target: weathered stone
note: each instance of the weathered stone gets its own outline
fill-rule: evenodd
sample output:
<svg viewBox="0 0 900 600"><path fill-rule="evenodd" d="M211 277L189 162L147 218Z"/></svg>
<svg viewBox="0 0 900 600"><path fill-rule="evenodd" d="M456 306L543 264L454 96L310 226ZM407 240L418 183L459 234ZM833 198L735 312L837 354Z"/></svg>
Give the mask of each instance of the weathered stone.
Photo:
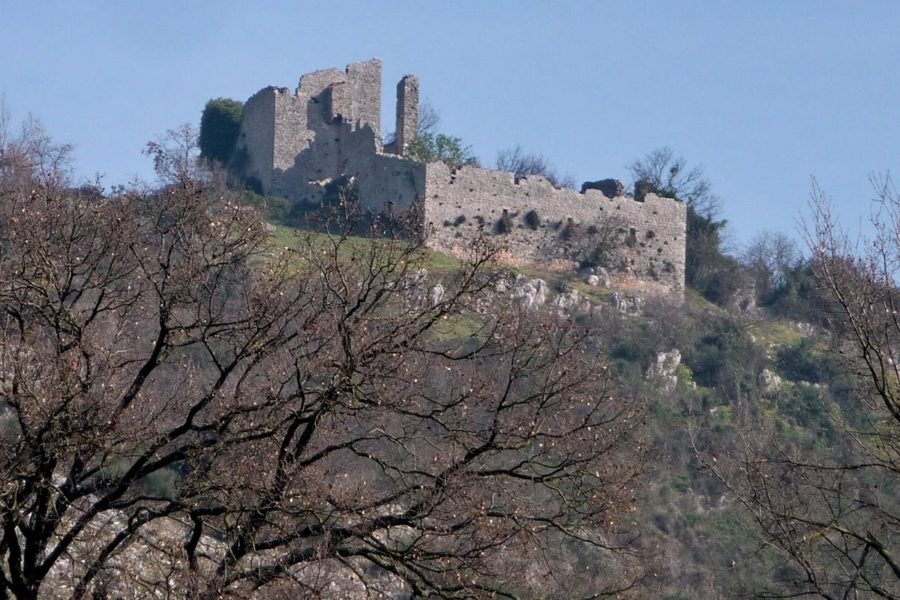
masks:
<svg viewBox="0 0 900 600"><path fill-rule="evenodd" d="M302 76L296 92L268 86L247 100L236 150L231 166L262 193L281 196L300 202L319 204L335 194L349 193L336 187L345 181L363 209L374 214L386 211L397 212L418 206L420 232L429 246L453 254L466 254L477 237L493 233L515 261L539 265L573 260L573 243L589 250L602 244L602 231L620 232L625 242L609 250L609 258L623 273L679 290L684 288L686 209L684 204L641 191L636 200L624 196L624 185L613 179L585 183L582 193L554 187L547 179L539 176L516 179L511 173L474 167L451 168L442 163L420 163L401 156L415 134L420 84L415 76L405 76L398 85L396 139L391 153L386 153L381 140L381 62L377 59L349 65L345 70L327 69ZM495 227L502 217L506 227Z"/></svg>
<svg viewBox="0 0 900 600"><path fill-rule="evenodd" d="M430 305L433 307L443 302L445 291L444 286L438 283L429 289L429 297Z"/></svg>
<svg viewBox="0 0 900 600"><path fill-rule="evenodd" d="M587 181L582 184L581 189L582 195L588 190L598 190L605 196L610 199L625 195L625 187L623 183L616 179L611 178L595 181Z"/></svg>
<svg viewBox="0 0 900 600"><path fill-rule="evenodd" d="M580 307L583 303L582 299L578 291L574 289L570 289L562 293L561 293L555 298L554 303L559 309L561 313L570 313Z"/></svg>
<svg viewBox="0 0 900 600"><path fill-rule="evenodd" d="M783 382L782 378L769 369L765 369L759 374L758 382L764 393L770 393L778 390L781 386Z"/></svg>
<svg viewBox="0 0 900 600"><path fill-rule="evenodd" d="M613 302L616 309L621 313L630 316L640 316L643 311L643 299L640 297L628 296L617 291L613 293Z"/></svg>
<svg viewBox="0 0 900 600"><path fill-rule="evenodd" d="M668 392L673 392L678 383L678 379L676 375L676 371L681 362L681 353L677 348L667 352L661 352L657 354L656 362L649 367L647 374L648 379L654 379L661 382L663 389Z"/></svg>
<svg viewBox="0 0 900 600"><path fill-rule="evenodd" d="M591 270L595 271L586 278L586 283L593 287L601 286L609 289L611 283L609 273L604 269L599 267Z"/></svg>
<svg viewBox="0 0 900 600"><path fill-rule="evenodd" d="M413 75L407 75L402 78L397 87L396 126L395 154L404 155L409 144L416 136L418 125L419 103L419 79Z"/></svg>
<svg viewBox="0 0 900 600"><path fill-rule="evenodd" d="M521 275L517 277L516 282L511 294L512 298L523 308L528 309L534 308L542 306L546 303L547 293L549 288L544 280L539 278L530 279Z"/></svg>

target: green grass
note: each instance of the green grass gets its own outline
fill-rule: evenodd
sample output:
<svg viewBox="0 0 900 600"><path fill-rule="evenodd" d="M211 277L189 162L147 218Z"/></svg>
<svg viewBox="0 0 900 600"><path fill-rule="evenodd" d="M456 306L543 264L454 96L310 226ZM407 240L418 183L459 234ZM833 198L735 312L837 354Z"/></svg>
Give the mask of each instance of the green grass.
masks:
<svg viewBox="0 0 900 600"><path fill-rule="evenodd" d="M754 338L757 344L767 349L775 350L796 344L808 336L792 327L786 321L766 320L749 326L748 331Z"/></svg>
<svg viewBox="0 0 900 600"><path fill-rule="evenodd" d="M339 235L296 228L274 224L274 231L271 238L271 245L273 249L288 249L297 250L309 243L312 247L320 247L324 250L330 248L340 237ZM429 272L450 273L457 271L463 264L460 259L423 247L417 258L421 260L420 268L426 268ZM341 242L338 252L339 259L348 259L355 255L369 251L373 242L371 238L356 236L348 236Z"/></svg>
<svg viewBox="0 0 900 600"><path fill-rule="evenodd" d="M435 325L433 329L439 341L463 341L470 338L481 338L485 326L483 322L470 315L453 315L446 318Z"/></svg>

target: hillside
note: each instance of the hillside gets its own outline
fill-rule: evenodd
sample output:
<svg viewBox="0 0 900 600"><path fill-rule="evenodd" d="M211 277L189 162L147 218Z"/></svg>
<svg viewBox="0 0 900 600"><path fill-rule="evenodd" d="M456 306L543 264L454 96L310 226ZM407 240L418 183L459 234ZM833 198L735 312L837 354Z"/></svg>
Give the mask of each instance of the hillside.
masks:
<svg viewBox="0 0 900 600"><path fill-rule="evenodd" d="M313 207L228 188L186 153L150 144L163 184L104 191L95 187L73 188L61 171L40 172L31 160L10 160L0 171L0 302L0 592L15 599L107 597L148 598L581 598L896 597L897 502L898 334L894 269L897 195L886 185L881 234L862 256L849 246L822 202L813 217L816 254L798 258L776 237L739 260L723 252L715 214L687 203L686 291L664 289L639 278L615 279L603 264L548 270L513 265L497 231L474 237L451 257L425 245L419 230L397 215L372 215L338 194L340 202Z"/></svg>
<svg viewBox="0 0 900 600"><path fill-rule="evenodd" d="M836 454L854 453L851 424L869 418L849 399L855 384L831 351L832 333L820 325L788 318L761 307L748 310L727 309L712 303L695 293L660 295L657 290L613 290L583 273L522 269L501 265L492 266L493 292L476 313L447 322L434 331L448 347L465 347L480 336L490 319L478 317L515 307L538 321L555 314L591 333L600 364L606 363L615 372L620 394L639 399L642 417L640 442L650 449L639 483L635 485L620 535L635 535L633 549L643 562L638 597L672 600L695 598L732 598L787 593L804 585L804 577L785 550L777 547L756 520L767 518L744 495L740 463L762 448L787 456L805 454L826 461ZM462 262L442 254L426 250L419 264L422 290L443 289ZM286 247L309 234L279 226L274 240ZM613 557L608 569L629 568ZM353 243L365 246L370 241L358 237Z"/></svg>

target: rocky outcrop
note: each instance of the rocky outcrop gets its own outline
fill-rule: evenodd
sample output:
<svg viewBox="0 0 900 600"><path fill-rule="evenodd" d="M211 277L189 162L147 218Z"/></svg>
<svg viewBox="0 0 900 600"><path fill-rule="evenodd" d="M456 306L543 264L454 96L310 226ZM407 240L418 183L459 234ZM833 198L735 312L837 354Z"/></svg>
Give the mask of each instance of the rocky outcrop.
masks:
<svg viewBox="0 0 900 600"><path fill-rule="evenodd" d="M778 390L781 386L783 382L782 378L772 371L768 369L764 369L760 374L758 378L758 384L764 393L771 393Z"/></svg>
<svg viewBox="0 0 900 600"><path fill-rule="evenodd" d="M525 309L529 309L543 306L546 302L549 289L547 284L544 280L539 278L531 279L521 275L517 275L511 291L511 296L518 305Z"/></svg>
<svg viewBox="0 0 900 600"><path fill-rule="evenodd" d="M650 366L647 372L648 379L659 381L666 392L671 392L676 389L678 382L676 371L681 362L682 357L679 350L676 348L668 352L661 352L657 354L656 362Z"/></svg>
<svg viewBox="0 0 900 600"><path fill-rule="evenodd" d="M614 292L613 297L613 302L616 310L623 314L630 316L640 316L643 312L643 299L639 297L625 295L619 292Z"/></svg>
<svg viewBox="0 0 900 600"><path fill-rule="evenodd" d="M600 267L590 269L585 281L589 285L593 287L601 286L605 288L609 288L611 283L610 277L607 271Z"/></svg>

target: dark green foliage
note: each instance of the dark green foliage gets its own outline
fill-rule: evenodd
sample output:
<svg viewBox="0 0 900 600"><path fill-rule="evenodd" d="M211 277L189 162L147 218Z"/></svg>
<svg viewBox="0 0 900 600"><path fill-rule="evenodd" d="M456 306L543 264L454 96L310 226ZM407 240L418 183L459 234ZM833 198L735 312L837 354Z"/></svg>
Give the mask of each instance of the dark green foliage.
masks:
<svg viewBox="0 0 900 600"><path fill-rule="evenodd" d="M414 160L425 162L443 162L454 169L464 166L479 166L478 158L473 154L470 146L465 146L461 138L440 134L425 132L418 135L407 147L406 156Z"/></svg>
<svg viewBox="0 0 900 600"><path fill-rule="evenodd" d="M455 226L459 226L465 223L466 221L466 216L461 214L454 219L453 224Z"/></svg>
<svg viewBox="0 0 900 600"><path fill-rule="evenodd" d="M821 352L817 347L816 341L812 338L804 338L798 343L781 348L777 353L776 365L780 374L788 379L796 381L804 381L814 383L824 383L830 380L838 370L838 365L834 364L831 355Z"/></svg>
<svg viewBox="0 0 900 600"><path fill-rule="evenodd" d="M537 230L541 225L541 220L536 210L532 209L525 214L524 219L525 224L532 230Z"/></svg>
<svg viewBox="0 0 900 600"><path fill-rule="evenodd" d="M709 300L718 304L726 304L741 283L739 263L731 257L724 254L721 249L721 234L726 224L726 220L717 220L711 216L701 214L692 205L687 206L687 230L685 276L687 285L697 290Z"/></svg>
<svg viewBox="0 0 900 600"><path fill-rule="evenodd" d="M495 232L498 234L507 234L512 230L513 226L512 219L508 212L504 209L502 216L498 220L495 225Z"/></svg>
<svg viewBox="0 0 900 600"><path fill-rule="evenodd" d="M747 385L753 385L765 359L764 355L747 334L736 322L727 317L713 318L708 317L704 322L695 324L702 327L697 343L683 352L683 361L691 369L698 384L708 387L720 389L729 395L740 393Z"/></svg>
<svg viewBox="0 0 900 600"><path fill-rule="evenodd" d="M608 258L608 249L603 245L596 245L579 260L579 268L583 269L601 267L607 266Z"/></svg>
<svg viewBox="0 0 900 600"><path fill-rule="evenodd" d="M223 97L208 101L203 111L201 119L199 142L202 158L225 165L231 160L239 133L244 103Z"/></svg>
<svg viewBox="0 0 900 600"><path fill-rule="evenodd" d="M828 439L835 433L834 424L828 417L827 407L828 403L821 390L813 385L802 383L804 384L781 386L776 395L775 402L779 414L790 419L795 425L808 430L810 440L816 437ZM798 432L794 432L782 426L784 432L792 434L796 437Z"/></svg>
<svg viewBox="0 0 900 600"><path fill-rule="evenodd" d="M272 196L264 196L251 188L243 191L243 200L248 204L259 210L261 214L265 216L267 220L283 225L290 225L290 216L295 204L286 199Z"/></svg>
<svg viewBox="0 0 900 600"><path fill-rule="evenodd" d="M760 304L767 307L772 314L825 326L829 312L829 302L825 294L816 284L812 261L805 261L785 273L783 282L760 300Z"/></svg>

